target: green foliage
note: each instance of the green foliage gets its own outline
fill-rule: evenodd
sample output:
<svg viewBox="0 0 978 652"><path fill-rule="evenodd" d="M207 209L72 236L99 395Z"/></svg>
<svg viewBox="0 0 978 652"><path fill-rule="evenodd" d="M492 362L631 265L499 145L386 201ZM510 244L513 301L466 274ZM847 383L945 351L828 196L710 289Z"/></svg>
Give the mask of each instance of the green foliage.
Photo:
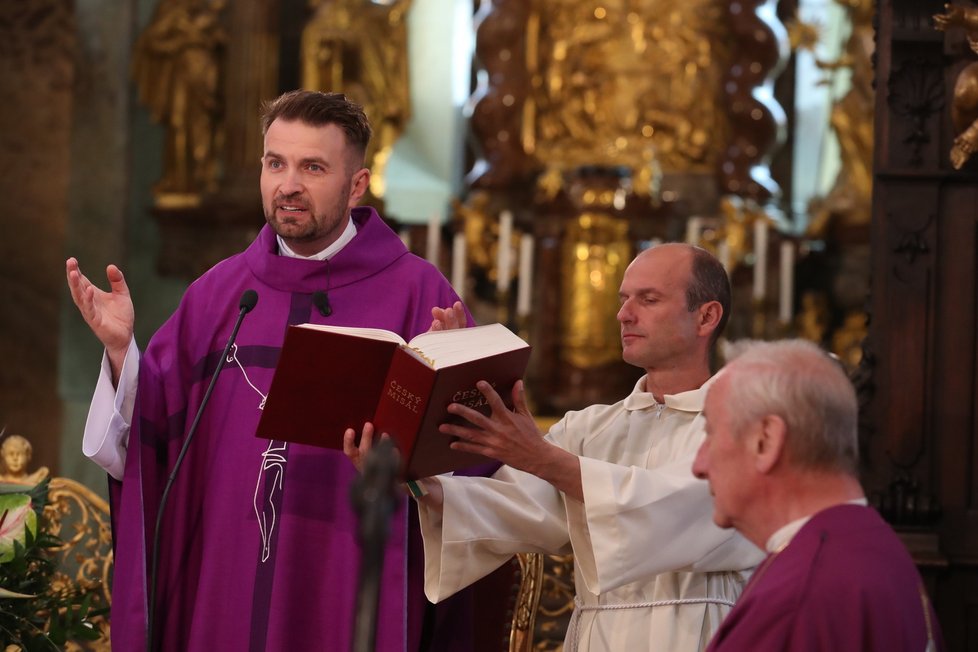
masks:
<svg viewBox="0 0 978 652"><path fill-rule="evenodd" d="M91 609L91 597L83 594L75 587L58 581L53 551L63 543L61 539L49 533L47 521L41 515L47 502L47 479L33 488L6 484L0 485L0 494L21 493L29 495L32 500L32 507L38 516L36 537L26 528L23 544L15 540L13 558L0 564L0 588L32 597L18 598L0 598L0 642L4 645L17 644L26 652L46 652L61 650L67 641L83 641L96 640L100 634L90 620L104 611Z"/></svg>

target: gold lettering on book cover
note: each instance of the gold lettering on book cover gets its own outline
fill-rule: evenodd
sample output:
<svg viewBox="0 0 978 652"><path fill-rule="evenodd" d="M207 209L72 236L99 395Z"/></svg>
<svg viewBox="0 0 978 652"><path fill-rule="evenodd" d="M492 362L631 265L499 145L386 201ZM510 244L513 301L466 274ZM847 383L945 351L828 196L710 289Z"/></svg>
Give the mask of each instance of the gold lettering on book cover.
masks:
<svg viewBox="0 0 978 652"><path fill-rule="evenodd" d="M418 413L422 397L406 388L393 379L389 384L387 392L387 396L412 412Z"/></svg>
<svg viewBox="0 0 978 652"><path fill-rule="evenodd" d="M609 0L598 5L580 0L535 0L527 26L527 62L532 88L523 108L523 148L539 161L566 168L584 165L623 165L638 171L647 166L651 150L664 169L672 171L709 171L714 161L715 143L725 142L728 127L716 93L728 55L725 51L724 1L716 0Z"/></svg>

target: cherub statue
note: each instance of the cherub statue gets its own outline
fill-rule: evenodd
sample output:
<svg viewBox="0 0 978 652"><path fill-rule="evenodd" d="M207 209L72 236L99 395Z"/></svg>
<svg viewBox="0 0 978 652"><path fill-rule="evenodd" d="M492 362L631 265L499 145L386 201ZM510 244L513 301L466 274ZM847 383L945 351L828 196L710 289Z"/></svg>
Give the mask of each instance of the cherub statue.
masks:
<svg viewBox="0 0 978 652"><path fill-rule="evenodd" d="M951 115L956 134L950 153L950 159L954 169L960 169L978 149L978 62L973 62L962 69L958 75L955 84L951 110ZM963 27L970 49L978 54L978 8L968 8L946 3L944 14L933 15L936 29L944 31L952 27Z"/></svg>
<svg viewBox="0 0 978 652"><path fill-rule="evenodd" d="M19 435L14 434L5 438L0 446L0 457L3 463L3 472L0 476L0 482L5 482L28 485L35 485L48 476L49 472L48 468L43 466L28 474L27 468L32 456L32 446L27 439Z"/></svg>

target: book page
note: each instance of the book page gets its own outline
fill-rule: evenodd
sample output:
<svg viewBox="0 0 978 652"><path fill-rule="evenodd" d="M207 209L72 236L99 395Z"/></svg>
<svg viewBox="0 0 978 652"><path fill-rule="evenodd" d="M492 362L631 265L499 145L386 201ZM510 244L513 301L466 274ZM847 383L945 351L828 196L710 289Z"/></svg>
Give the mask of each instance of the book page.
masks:
<svg viewBox="0 0 978 652"><path fill-rule="evenodd" d="M406 346L405 340L398 334L389 330L363 327L349 327L307 323L297 325L297 327L324 331L376 340L392 342Z"/></svg>
<svg viewBox="0 0 978 652"><path fill-rule="evenodd" d="M502 324L496 323L487 325L441 331L430 331L414 337L409 344L408 351L434 368L438 369L470 361L489 357L528 346L528 344Z"/></svg>

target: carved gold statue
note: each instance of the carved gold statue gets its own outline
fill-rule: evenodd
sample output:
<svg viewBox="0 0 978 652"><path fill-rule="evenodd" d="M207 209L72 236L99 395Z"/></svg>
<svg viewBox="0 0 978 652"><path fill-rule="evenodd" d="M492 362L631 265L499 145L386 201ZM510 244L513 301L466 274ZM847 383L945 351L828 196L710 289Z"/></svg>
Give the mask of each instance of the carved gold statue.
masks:
<svg viewBox="0 0 978 652"><path fill-rule="evenodd" d="M843 54L838 60L830 62L818 61L817 66L826 71L849 70L851 74L849 91L832 106L830 123L839 143L841 167L833 187L827 196L814 200L809 208L810 215L807 234L813 237L822 237L832 219L839 219L848 224L867 224L870 219L873 155L874 74L872 60L875 46L873 20L875 4L872 0L835 0L847 10L851 25L851 31Z"/></svg>
<svg viewBox="0 0 978 652"><path fill-rule="evenodd" d="M710 171L718 142L724 142L728 130L724 110L719 106L714 90L722 77L725 58L725 2L714 0L610 0L597 4L580 0L534 1L527 29L527 54L532 87L524 108L523 148L541 162L570 169L586 165L630 167L633 178L651 181L656 173L649 167L652 162L669 171Z"/></svg>
<svg viewBox="0 0 978 652"><path fill-rule="evenodd" d="M803 292L801 297L800 310L796 320L796 327L798 336L820 345L824 342L828 328L829 315L827 301L825 295L813 290Z"/></svg>
<svg viewBox="0 0 978 652"><path fill-rule="evenodd" d="M0 475L0 482L6 482L33 486L48 476L49 472L47 468L43 466L32 472L28 473L27 469L32 456L32 446L27 439L19 435L14 434L6 437L0 445L0 457L3 463L3 471Z"/></svg>
<svg viewBox="0 0 978 652"><path fill-rule="evenodd" d="M960 169L978 149L978 62L973 62L963 68L957 76L951 109L951 115L956 134L950 153L950 160L954 169ZM936 29L944 31L951 27L963 27L970 49L978 54L978 8L946 4L944 14L934 15Z"/></svg>
<svg viewBox="0 0 978 652"><path fill-rule="evenodd" d="M222 62L221 52L227 38L219 19L225 0L161 0L153 19L137 40L133 52L132 75L139 92L140 101L148 108L154 120L165 127L163 175L154 189L158 205L169 207L199 204L201 193L214 190L218 174L218 151L221 145L221 94L219 85Z"/></svg>
<svg viewBox="0 0 978 652"><path fill-rule="evenodd" d="M463 204L457 199L453 199L453 212L461 224L461 228L465 238L466 250L466 257L472 266L483 269L489 272L493 267L496 257L494 249L497 243L498 235L494 232L499 230L496 221L489 215L490 203L490 194L484 190L476 190L471 192ZM495 280L495 274L491 274L491 278Z"/></svg>
<svg viewBox="0 0 978 652"><path fill-rule="evenodd" d="M412 0L392 0L385 2L370 0L308 0L314 14L303 30L301 42L302 84L305 89L341 92L362 105L375 132L366 155L371 170L370 191L374 197L381 198L385 195L385 170L394 144L401 134L410 116L410 103L407 60L407 37L405 17Z"/></svg>
<svg viewBox="0 0 978 652"><path fill-rule="evenodd" d="M560 308L561 348L563 359L581 370L619 361L621 354L619 324L606 318L619 310L618 289L623 278L625 268L632 258L632 248L628 236L628 222L604 212L583 211L575 220L568 223L561 246L561 275L562 279Z"/></svg>

